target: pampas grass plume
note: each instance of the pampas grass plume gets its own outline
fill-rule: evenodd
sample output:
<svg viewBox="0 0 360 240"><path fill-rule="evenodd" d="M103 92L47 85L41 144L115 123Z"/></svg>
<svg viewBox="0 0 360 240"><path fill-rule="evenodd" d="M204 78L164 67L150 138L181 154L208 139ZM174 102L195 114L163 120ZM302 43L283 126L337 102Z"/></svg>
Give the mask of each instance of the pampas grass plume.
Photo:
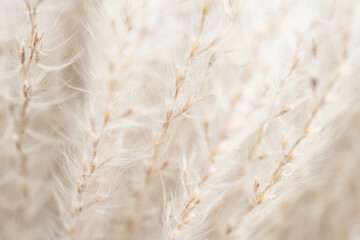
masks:
<svg viewBox="0 0 360 240"><path fill-rule="evenodd" d="M358 1L244 0L150 0L119 1L111 0L1 0L0 8L0 239L138 240L143 239L159 240L310 239L360 239L360 215L359 150L360 137L359 118L360 5Z"/></svg>

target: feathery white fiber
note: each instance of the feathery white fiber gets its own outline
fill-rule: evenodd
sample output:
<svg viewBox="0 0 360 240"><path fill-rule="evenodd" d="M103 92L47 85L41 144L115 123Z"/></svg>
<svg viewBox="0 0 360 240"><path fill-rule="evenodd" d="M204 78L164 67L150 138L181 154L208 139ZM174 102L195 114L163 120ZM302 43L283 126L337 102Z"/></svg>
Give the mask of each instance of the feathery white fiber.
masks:
<svg viewBox="0 0 360 240"><path fill-rule="evenodd" d="M155 240L316 239L360 239L360 180L357 172L359 168L360 120L360 3L355 0L329 1L280 0L276 1L258 0L120 0L1 0L0 8L0 239L138 240L143 239Z"/></svg>

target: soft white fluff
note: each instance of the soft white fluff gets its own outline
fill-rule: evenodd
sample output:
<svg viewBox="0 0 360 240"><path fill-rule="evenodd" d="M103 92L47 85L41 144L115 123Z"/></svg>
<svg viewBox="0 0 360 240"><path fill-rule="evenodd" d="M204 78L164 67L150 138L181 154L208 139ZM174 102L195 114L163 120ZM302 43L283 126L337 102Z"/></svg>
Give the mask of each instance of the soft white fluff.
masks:
<svg viewBox="0 0 360 240"><path fill-rule="evenodd" d="M360 134L360 79L360 3L355 0L328 1L322 0L150 0L123 1L109 0L1 0L0 6L0 239L51 239L98 240L162 239L166 240L195 239L360 239L360 184L358 175Z"/></svg>

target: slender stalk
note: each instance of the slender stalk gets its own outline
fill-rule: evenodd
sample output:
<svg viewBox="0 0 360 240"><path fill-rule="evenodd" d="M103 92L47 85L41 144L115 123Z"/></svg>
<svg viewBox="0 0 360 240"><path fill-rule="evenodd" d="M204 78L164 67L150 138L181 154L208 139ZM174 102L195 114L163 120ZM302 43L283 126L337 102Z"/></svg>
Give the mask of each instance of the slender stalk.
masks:
<svg viewBox="0 0 360 240"><path fill-rule="evenodd" d="M28 156L24 152L24 140L26 133L30 116L29 107L31 103L32 93L33 87L30 73L33 60L36 55L36 64L39 60L38 52L43 36L43 34L40 36L38 32L36 32L36 12L37 8L41 2L41 0L38 0L34 6L31 6L28 0L24 0L29 14L29 19L31 24L30 45L30 54L27 59L24 42L19 47L20 57L20 61L22 65L25 76L25 80L22 87L22 92L24 99L21 106L19 119L17 121L17 137L15 143L15 147L17 151L20 158L20 166L19 171L21 176L25 179L28 173ZM22 191L24 196L27 197L28 191L25 181L23 181L22 186Z"/></svg>
<svg viewBox="0 0 360 240"><path fill-rule="evenodd" d="M228 225L226 234L229 238L235 228L240 225L247 215L251 213L255 207L266 201L265 197L267 192L274 186L282 180L284 179L284 176L282 175L284 167L295 159L294 152L299 145L310 133L309 128L316 117L318 113L324 105L326 97L333 87L336 82L341 76L339 67L336 72L335 76L330 82L325 89L320 99L313 109L309 118L306 122L299 136L289 150L284 156L277 169L273 172L272 177L264 189L259 193L257 193L260 186L258 183L255 183L254 190L255 188L256 195L255 199L250 206L245 215L240 218L240 220L233 225Z"/></svg>

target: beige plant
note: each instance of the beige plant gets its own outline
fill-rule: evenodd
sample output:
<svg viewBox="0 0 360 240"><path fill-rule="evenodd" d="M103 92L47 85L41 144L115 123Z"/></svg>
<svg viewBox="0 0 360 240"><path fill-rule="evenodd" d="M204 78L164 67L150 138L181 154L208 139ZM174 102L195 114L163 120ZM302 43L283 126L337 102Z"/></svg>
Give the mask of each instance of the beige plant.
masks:
<svg viewBox="0 0 360 240"><path fill-rule="evenodd" d="M357 172L360 166L360 90L360 3L355 0L313 1L291 0L63 0L1 0L0 8L0 240L45 239L100 240L124 240L147 239L156 240L315 239L360 239L360 178Z"/></svg>

